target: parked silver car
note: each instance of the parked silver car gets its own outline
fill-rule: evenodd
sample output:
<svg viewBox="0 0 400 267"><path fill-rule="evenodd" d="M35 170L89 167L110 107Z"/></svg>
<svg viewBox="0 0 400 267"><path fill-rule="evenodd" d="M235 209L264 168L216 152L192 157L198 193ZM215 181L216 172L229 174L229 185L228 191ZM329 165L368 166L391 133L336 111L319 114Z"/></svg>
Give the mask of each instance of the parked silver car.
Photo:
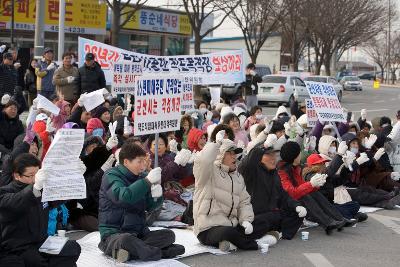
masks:
<svg viewBox="0 0 400 267"><path fill-rule="evenodd" d="M278 75L267 75L262 78L262 82L258 84L259 88L258 93L258 102L276 103L285 105L289 106L294 99L294 93L296 89L298 96L298 101L301 102L308 98L308 92L305 84L299 77L291 75L284 75L280 74Z"/></svg>
<svg viewBox="0 0 400 267"><path fill-rule="evenodd" d="M344 76L340 81L340 82L342 85L344 90L349 90L362 91L362 83L359 77L355 76Z"/></svg>
<svg viewBox="0 0 400 267"><path fill-rule="evenodd" d="M311 81L316 82L327 83L332 84L335 90L339 101L341 102L343 95L343 87L335 78L327 76L311 76L304 78L304 81Z"/></svg>

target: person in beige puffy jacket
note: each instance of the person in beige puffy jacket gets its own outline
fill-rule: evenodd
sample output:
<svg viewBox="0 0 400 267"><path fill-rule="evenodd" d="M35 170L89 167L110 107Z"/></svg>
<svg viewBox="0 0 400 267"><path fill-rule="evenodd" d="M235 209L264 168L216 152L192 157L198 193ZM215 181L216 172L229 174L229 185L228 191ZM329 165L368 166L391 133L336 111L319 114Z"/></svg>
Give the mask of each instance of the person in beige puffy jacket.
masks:
<svg viewBox="0 0 400 267"><path fill-rule="evenodd" d="M79 75L78 68L72 65L71 58L72 60L72 54L68 52L63 54L63 66L59 67L54 73L53 78L53 83L56 87L57 94L62 95L66 101L70 103L72 108L77 101L79 97L79 89L77 81Z"/></svg>
<svg viewBox="0 0 400 267"><path fill-rule="evenodd" d="M202 244L218 247L223 251L227 251L237 247L241 249L252 250L257 250L258 246L255 240L264 236L267 232L264 224L253 222L254 216L250 196L246 190L244 180L240 173L236 170L236 160L237 154L241 153L242 149L237 147L233 141L225 139L225 131L217 132L216 143L207 143L203 149L196 156L194 162L193 171L195 178L195 191L193 201L194 232Z"/></svg>

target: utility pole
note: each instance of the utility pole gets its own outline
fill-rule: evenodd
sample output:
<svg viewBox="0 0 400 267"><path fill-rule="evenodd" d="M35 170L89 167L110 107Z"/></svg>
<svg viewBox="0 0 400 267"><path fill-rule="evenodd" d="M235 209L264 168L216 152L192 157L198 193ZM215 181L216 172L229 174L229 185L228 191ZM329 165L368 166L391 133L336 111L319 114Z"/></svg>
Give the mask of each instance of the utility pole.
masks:
<svg viewBox="0 0 400 267"><path fill-rule="evenodd" d="M15 16L14 8L15 4L15 0L12 0L11 3L11 19L10 36L10 40L11 38L10 43L12 48L14 48L14 32Z"/></svg>
<svg viewBox="0 0 400 267"><path fill-rule="evenodd" d="M391 0L388 0L388 20L388 52L388 57L387 76L387 82L389 82L391 69Z"/></svg>
<svg viewBox="0 0 400 267"><path fill-rule="evenodd" d="M62 56L64 52L64 47L65 27L65 0L60 0L59 3L59 20L58 39L58 61L61 62L62 62Z"/></svg>
<svg viewBox="0 0 400 267"><path fill-rule="evenodd" d="M45 5L46 1L44 0L36 0L36 11L35 26L34 47L34 56L35 58L39 58L43 55L44 47L44 39L45 9Z"/></svg>

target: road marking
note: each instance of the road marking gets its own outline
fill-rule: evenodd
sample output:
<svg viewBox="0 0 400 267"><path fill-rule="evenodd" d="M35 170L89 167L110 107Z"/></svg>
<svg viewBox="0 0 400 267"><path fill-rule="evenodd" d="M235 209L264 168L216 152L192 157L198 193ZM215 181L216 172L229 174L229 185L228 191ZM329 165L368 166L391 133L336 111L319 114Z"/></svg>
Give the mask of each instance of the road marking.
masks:
<svg viewBox="0 0 400 267"><path fill-rule="evenodd" d="M374 101L374 103L382 103L386 101L384 100L377 100L379 101Z"/></svg>
<svg viewBox="0 0 400 267"><path fill-rule="evenodd" d="M400 224L399 224L395 222L400 222L400 218L393 217L381 215L375 214L369 214L369 216L373 218L387 227L395 232L400 235Z"/></svg>
<svg viewBox="0 0 400 267"><path fill-rule="evenodd" d="M387 111L390 109L377 109L373 110L367 109L368 112L378 112L383 111ZM360 111L351 111L354 113L360 113Z"/></svg>
<svg viewBox="0 0 400 267"><path fill-rule="evenodd" d="M319 267L334 267L334 265L329 262L322 254L318 253L303 253L303 254L314 266Z"/></svg>

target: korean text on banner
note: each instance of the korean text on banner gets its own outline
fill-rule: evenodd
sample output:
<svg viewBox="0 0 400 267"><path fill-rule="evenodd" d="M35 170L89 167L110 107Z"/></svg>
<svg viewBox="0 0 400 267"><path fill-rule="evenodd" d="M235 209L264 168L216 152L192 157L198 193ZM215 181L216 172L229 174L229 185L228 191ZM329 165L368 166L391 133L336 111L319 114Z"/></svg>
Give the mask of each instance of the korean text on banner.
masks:
<svg viewBox="0 0 400 267"><path fill-rule="evenodd" d="M182 87L182 80L175 78L158 78L154 77L150 78L141 77L136 81L134 116L135 116L134 125L134 132L135 136L141 135L158 133L178 130L180 127L181 107Z"/></svg>
<svg viewBox="0 0 400 267"><path fill-rule="evenodd" d="M334 87L330 84L325 83L313 82L306 81L306 86L309 94L312 101L319 120L322 122L347 122L345 117L339 101L336 94Z"/></svg>
<svg viewBox="0 0 400 267"><path fill-rule="evenodd" d="M307 127L311 127L311 128L315 126L318 120L318 117L314 107L313 103L311 99L306 99L305 101L306 105L307 123Z"/></svg>
<svg viewBox="0 0 400 267"><path fill-rule="evenodd" d="M143 75L151 75L155 76L166 75L185 77L185 83L190 83L195 85L208 84L242 83L245 79L243 50L222 51L215 53L200 55L162 56L156 56L143 54L132 52L91 40L79 37L78 56L80 64L83 64L85 55L90 52L95 55L95 59L100 65L105 74L107 84L111 84L113 80L114 68L114 64L121 64L130 63L139 64L143 67L142 71Z"/></svg>
<svg viewBox="0 0 400 267"><path fill-rule="evenodd" d="M194 98L193 91L193 85L191 84L184 83L183 85L183 89L181 105L181 111L187 111L194 110L195 108Z"/></svg>
<svg viewBox="0 0 400 267"><path fill-rule="evenodd" d="M41 167L49 174L44 184L42 198L42 202L59 200L78 199L86 198L86 185L82 170L80 167L82 163L79 158L83 146L85 133L83 129L62 129L58 130L44 159Z"/></svg>
<svg viewBox="0 0 400 267"><path fill-rule="evenodd" d="M113 77L111 87L111 92L113 95L122 94L134 94L135 82L136 77L142 75L142 65L138 63L133 63L127 62L129 63L118 63L114 64L113 69Z"/></svg>

